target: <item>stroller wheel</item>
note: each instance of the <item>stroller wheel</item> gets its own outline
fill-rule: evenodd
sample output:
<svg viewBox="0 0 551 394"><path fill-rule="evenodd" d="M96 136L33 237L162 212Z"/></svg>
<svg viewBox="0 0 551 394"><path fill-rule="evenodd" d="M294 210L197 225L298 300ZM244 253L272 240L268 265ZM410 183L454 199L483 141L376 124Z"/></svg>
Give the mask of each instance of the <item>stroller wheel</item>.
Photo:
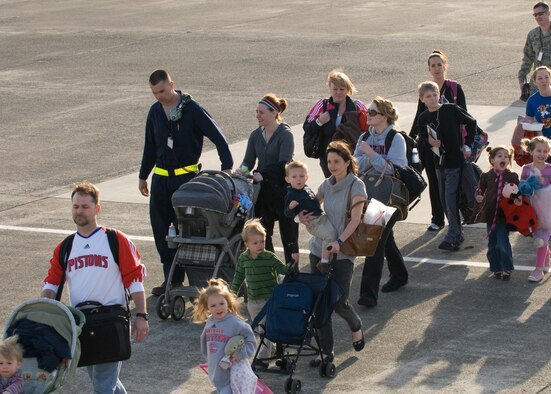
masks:
<svg viewBox="0 0 551 394"><path fill-rule="evenodd" d="M301 391L301 381L298 379L293 379L290 377L288 377L285 382L285 391L287 394L291 394L298 393Z"/></svg>
<svg viewBox="0 0 551 394"><path fill-rule="evenodd" d="M160 295L157 301L156 308L157 315L163 320L166 320L169 316L169 310L167 305L165 305L165 295L163 294L161 295Z"/></svg>
<svg viewBox="0 0 551 394"><path fill-rule="evenodd" d="M325 376L329 378L333 378L335 375L336 369L335 365L331 362L329 362L325 365L324 372L325 372Z"/></svg>
<svg viewBox="0 0 551 394"><path fill-rule="evenodd" d="M170 311L173 320L177 321L181 320L185 313L185 302L183 297L179 296L175 296L172 300L170 304Z"/></svg>
<svg viewBox="0 0 551 394"><path fill-rule="evenodd" d="M290 394L291 392L291 391L293 380L291 377L288 377L285 382L284 386L285 392L286 394Z"/></svg>
<svg viewBox="0 0 551 394"><path fill-rule="evenodd" d="M292 381L291 388L291 394L298 393L301 391L301 381L298 379L296 379Z"/></svg>

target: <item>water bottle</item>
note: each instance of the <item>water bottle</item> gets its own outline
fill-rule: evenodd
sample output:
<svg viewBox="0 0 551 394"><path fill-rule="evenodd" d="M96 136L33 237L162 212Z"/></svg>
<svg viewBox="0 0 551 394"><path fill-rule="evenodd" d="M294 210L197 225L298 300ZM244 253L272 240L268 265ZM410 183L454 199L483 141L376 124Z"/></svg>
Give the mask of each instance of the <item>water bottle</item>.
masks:
<svg viewBox="0 0 551 394"><path fill-rule="evenodd" d="M171 223L168 230L168 237L176 237L176 230L175 226Z"/></svg>
<svg viewBox="0 0 551 394"><path fill-rule="evenodd" d="M412 163L416 164L420 162L418 150L417 148L413 148L412 151Z"/></svg>

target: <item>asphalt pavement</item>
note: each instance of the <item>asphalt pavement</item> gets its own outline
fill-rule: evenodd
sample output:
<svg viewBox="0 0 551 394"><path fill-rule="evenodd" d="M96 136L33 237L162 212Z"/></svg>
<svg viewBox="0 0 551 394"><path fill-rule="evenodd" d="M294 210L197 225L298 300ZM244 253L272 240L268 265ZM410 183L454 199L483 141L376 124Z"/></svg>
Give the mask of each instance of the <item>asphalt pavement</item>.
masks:
<svg viewBox="0 0 551 394"><path fill-rule="evenodd" d="M400 126L408 131L416 108L416 85L427 78L426 57L435 47L444 50L450 58L449 76L462 82L470 111L489 134L492 144L509 143L517 115L523 114L516 78L526 33L534 24L530 2L509 0L494 2L387 1L383 2L350 1L343 5L323 0L264 3L244 1L116 1L0 0L0 161L4 170L0 179L0 287L5 295L0 313L1 326L12 309L27 299L37 297L54 245L73 229L68 196L71 183L85 179L98 183L103 191L100 222L126 232L136 243L148 268L147 290L162 282L162 272L151 236L146 199L138 194L137 181L147 111L153 100L146 79L155 68L166 68L180 87L202 103L225 131L238 165L247 136L255 127L254 109L259 98L270 90L290 100L284 119L294 128L297 158L306 160L311 170L310 184L315 187L322 181L316 161L304 158L300 146L302 121L315 100L328 94L325 79L330 69L342 67L359 89L355 97L368 103L376 94L392 99L400 111ZM396 239L407 261L410 283L395 293L382 294L375 309L358 308L367 342L363 352L354 353L349 332L341 318L335 317L337 377L323 379L301 358L296 372L306 393L423 393L427 392L510 393L550 392L551 346L545 337L551 310L548 279L535 285L526 281L534 260L534 249L529 239L511 234L516 269L510 283L488 279L485 231L481 226L467 226L461 251L450 253L436 249L444 234L425 232L431 216L426 194L407 220L395 226ZM149 297L151 334L144 344L134 344L132 358L124 364L121 377L129 393L212 393L212 387L198 365L201 361L199 339L202 327L189 321L190 305L183 321L161 320L155 314L155 297ZM87 374L80 369L74 382L63 387L62 393L92 392ZM264 374L260 375L274 392L282 393L284 376ZM216 154L207 142L202 159L205 168L218 168ZM363 261L357 261L350 300L356 304ZM306 231L301 231L301 250L306 251ZM307 255L301 254L301 267L306 270ZM483 170L487 166L485 156L479 160Z"/></svg>

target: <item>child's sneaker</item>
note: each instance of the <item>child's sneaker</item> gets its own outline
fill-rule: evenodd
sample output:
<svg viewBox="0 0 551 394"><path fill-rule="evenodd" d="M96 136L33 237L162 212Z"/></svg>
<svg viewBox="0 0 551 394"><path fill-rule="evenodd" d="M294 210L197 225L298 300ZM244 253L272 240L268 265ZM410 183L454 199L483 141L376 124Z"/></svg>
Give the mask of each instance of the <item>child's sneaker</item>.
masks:
<svg viewBox="0 0 551 394"><path fill-rule="evenodd" d="M541 269L536 268L530 275L528 278L528 281L533 282L539 282L543 279L544 275L543 270Z"/></svg>

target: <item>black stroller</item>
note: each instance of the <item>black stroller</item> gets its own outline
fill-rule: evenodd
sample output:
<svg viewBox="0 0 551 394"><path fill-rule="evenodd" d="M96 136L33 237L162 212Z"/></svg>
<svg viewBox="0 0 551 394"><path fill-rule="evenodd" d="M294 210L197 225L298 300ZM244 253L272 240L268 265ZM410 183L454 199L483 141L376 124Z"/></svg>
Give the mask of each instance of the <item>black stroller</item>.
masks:
<svg viewBox="0 0 551 394"><path fill-rule="evenodd" d="M233 279L237 258L242 249L241 231L245 221L254 214L252 207L245 207L247 199L253 206L255 192L251 180L242 176L226 174L224 171L201 171L196 177L184 184L173 194L172 201L178 221L178 231L176 236L166 238L169 246L178 249L169 274L165 294L159 297L156 307L157 315L164 320L171 315L173 320L180 320L185 314L185 302L184 297L188 297L192 303L202 287L207 286L209 278L221 278L229 282ZM189 286L172 288L170 284L177 265L185 268Z"/></svg>
<svg viewBox="0 0 551 394"><path fill-rule="evenodd" d="M265 361L276 360L277 368L264 370L268 372L284 373L289 375L285 382L284 387L286 393L296 393L301 391L301 381L292 377L300 356L320 356L321 362L319 369L320 376L332 378L335 374L335 367L333 363L325 358L321 350L318 329L324 325L330 317L335 306L342 296L342 291L336 282L332 281L330 271L325 275L318 275L307 273L299 273L292 271L287 275L282 283L274 287L273 294L262 310L252 322L253 330L260 325L264 330L260 337L260 341L253 362L253 370L256 370L255 361ZM277 348L275 356L265 359L257 358L262 346L266 346L265 339L275 343ZM265 317L265 323L259 323Z"/></svg>

